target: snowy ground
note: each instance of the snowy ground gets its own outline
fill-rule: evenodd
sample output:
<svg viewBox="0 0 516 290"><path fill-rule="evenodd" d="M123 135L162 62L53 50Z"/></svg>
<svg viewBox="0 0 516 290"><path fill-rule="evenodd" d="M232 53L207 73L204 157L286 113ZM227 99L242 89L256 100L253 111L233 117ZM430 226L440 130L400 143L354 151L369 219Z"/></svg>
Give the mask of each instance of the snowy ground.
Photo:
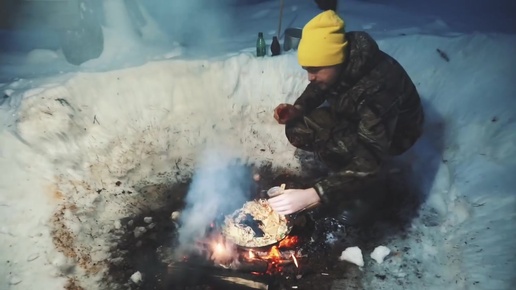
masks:
<svg viewBox="0 0 516 290"><path fill-rule="evenodd" d="M171 41L169 46L137 38L111 22L105 29L108 39L106 51L101 57L76 68L65 64L58 50L37 50L26 53L5 53L1 59L0 110L1 121L0 142L0 219L0 289L61 289L73 280L85 289L96 289L108 255L110 232L121 218L136 211L130 204L138 199L142 185L169 183L191 177L205 148L230 148L216 153L224 161L227 154L258 163L267 162L296 169L298 164L280 126L272 119L272 110L280 102L293 102L307 84L305 73L298 67L295 52L272 58L258 59L253 56L256 33L263 30L269 41L277 28L278 5L275 1L233 8L240 25L225 24L232 29L230 36L221 32L220 37L189 49ZM363 289L400 289L395 280L380 280L375 275L380 274L404 279L406 289L510 289L515 282L516 198L516 116L515 57L516 37L513 32L501 33L477 29L467 31L446 22L437 15L417 15L412 9L362 1L348 1L340 9L350 30L367 30L378 39L381 48L399 60L414 80L424 101L428 118L426 135L403 159L411 164L415 181L427 199L408 236L389 239L384 246L400 254L388 256L383 264L377 264L365 253ZM286 0L284 26L300 27L317 12L314 5ZM216 50L205 50L215 43L225 43ZM149 29L149 35L157 35L156 30ZM447 61L437 50L446 53ZM119 195L122 190L132 194Z"/></svg>

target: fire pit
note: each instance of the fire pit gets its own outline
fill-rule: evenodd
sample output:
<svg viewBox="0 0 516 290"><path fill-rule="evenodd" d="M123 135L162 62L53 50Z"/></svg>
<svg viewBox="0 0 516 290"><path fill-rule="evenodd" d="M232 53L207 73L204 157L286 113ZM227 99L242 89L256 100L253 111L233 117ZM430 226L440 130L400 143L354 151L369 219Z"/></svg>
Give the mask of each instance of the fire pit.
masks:
<svg viewBox="0 0 516 290"><path fill-rule="evenodd" d="M207 228L206 235L194 243L197 250L179 257L174 255L178 233L177 217L171 213L181 211L184 206L184 200L189 184L185 183L171 186L151 187L148 192L143 192L142 196L153 195L153 202L163 206L157 209L142 210L139 215L130 217L122 221L115 240L111 258L108 262L110 269L106 280L107 289L175 289L179 290L202 289L332 289L360 289L362 273L355 265L337 260L346 247L360 245L362 249L370 250L379 243L380 236L368 237L364 239L358 234L345 230L345 239L337 236L344 228L335 221L329 220L316 224L307 216L301 216L296 222L287 236L277 243L267 247L255 248L246 248L237 246L226 240L220 230L220 221L215 221ZM288 181L271 179L263 180L265 189ZM328 236L335 236L333 244L328 243ZM261 174L265 177L275 174ZM297 178L289 175L290 180Z"/></svg>

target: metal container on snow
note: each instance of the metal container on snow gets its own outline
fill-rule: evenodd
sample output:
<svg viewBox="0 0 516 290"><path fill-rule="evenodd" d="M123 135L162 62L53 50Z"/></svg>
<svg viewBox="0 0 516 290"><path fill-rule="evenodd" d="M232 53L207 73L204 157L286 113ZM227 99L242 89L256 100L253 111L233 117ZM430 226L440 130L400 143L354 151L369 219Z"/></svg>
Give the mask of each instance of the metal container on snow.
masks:
<svg viewBox="0 0 516 290"><path fill-rule="evenodd" d="M300 28L286 28L284 34L284 40L283 47L284 51L288 51L292 49L297 50L300 40L302 36L302 29Z"/></svg>

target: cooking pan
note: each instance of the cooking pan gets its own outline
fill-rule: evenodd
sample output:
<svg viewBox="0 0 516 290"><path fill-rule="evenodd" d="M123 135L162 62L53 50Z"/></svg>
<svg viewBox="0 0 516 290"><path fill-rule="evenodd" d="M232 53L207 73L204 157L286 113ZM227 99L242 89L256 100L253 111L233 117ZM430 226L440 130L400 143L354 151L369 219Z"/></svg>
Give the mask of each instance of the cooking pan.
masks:
<svg viewBox="0 0 516 290"><path fill-rule="evenodd" d="M231 227L224 222L222 226L224 236L241 248L248 249L266 248L278 243L287 237L290 233L293 227L290 221L287 217L280 215L272 210L265 200L261 199L247 202L242 208L236 211L231 215L227 217L235 224L248 226L245 228L251 228L256 236L252 240L244 241L237 238L229 234ZM255 220L253 216L251 220L247 219L248 214L244 212L244 207L253 205L257 208L266 212L267 219L277 218L279 221L277 231L278 232L266 233L270 235L270 239L262 239L260 238L266 234L257 226L263 221ZM284 185L270 188L267 193L269 197L277 196L283 193ZM257 202L260 206L253 204ZM242 218L245 214L246 218ZM257 231L261 231L261 235Z"/></svg>

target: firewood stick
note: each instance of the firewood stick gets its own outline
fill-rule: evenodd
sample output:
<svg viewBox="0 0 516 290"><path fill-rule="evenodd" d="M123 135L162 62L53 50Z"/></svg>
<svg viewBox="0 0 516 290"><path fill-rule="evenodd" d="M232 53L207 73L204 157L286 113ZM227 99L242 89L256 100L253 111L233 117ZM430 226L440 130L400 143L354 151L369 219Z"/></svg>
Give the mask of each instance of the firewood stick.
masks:
<svg viewBox="0 0 516 290"><path fill-rule="evenodd" d="M180 285L187 286L202 285L206 283L206 282L221 289L226 289L237 286L241 286L253 289L268 289L269 285L265 276L260 276L238 271L230 270L215 266L208 266L204 264L197 265L192 263L183 262L169 264L168 273L169 282L171 286L176 286Z"/></svg>
<svg viewBox="0 0 516 290"><path fill-rule="evenodd" d="M251 280L252 279L237 277L233 277L218 275L212 275L212 277L228 283L234 285L238 285L243 286L254 289L258 289L265 290L269 289L269 285L265 283Z"/></svg>

